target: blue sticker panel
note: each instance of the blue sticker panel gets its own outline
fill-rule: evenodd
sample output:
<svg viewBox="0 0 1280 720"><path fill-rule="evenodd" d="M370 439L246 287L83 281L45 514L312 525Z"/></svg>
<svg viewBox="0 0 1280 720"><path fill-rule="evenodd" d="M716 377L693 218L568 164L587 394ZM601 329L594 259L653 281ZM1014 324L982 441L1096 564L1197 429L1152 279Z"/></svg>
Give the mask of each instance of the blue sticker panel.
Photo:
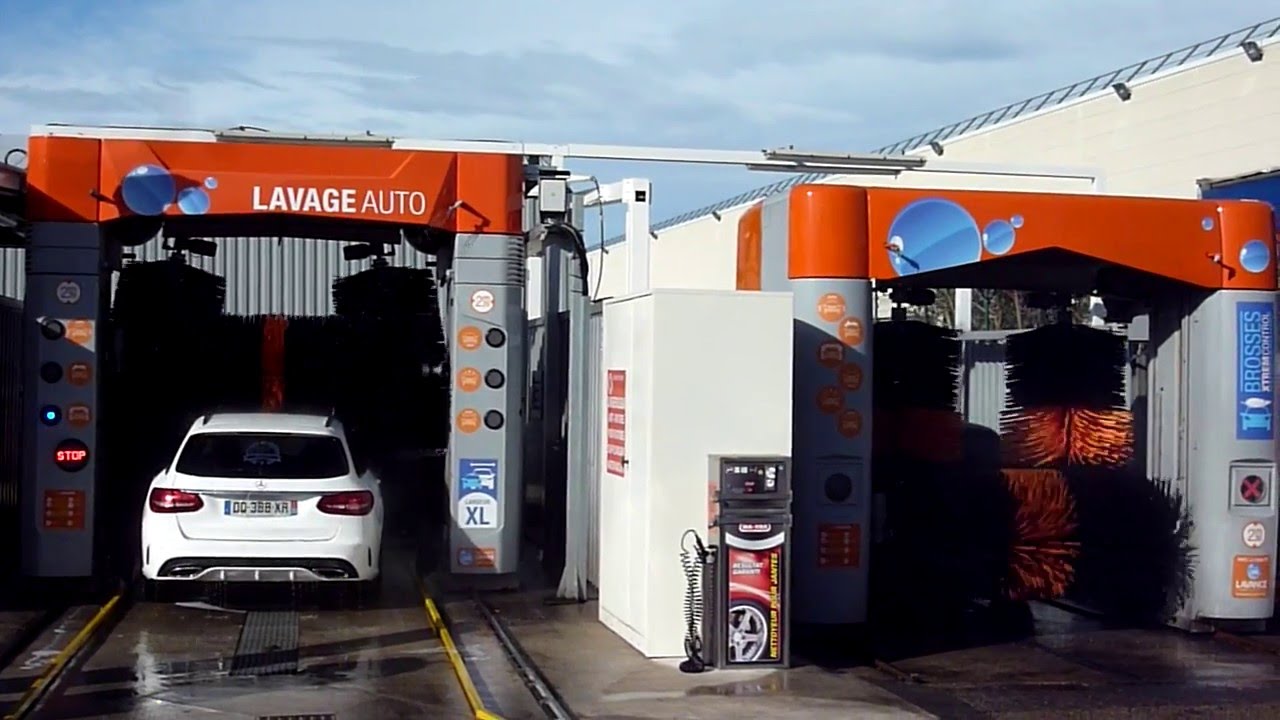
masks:
<svg viewBox="0 0 1280 720"><path fill-rule="evenodd" d="M1274 302L1237 302L1236 308L1237 352L1236 407L1236 440L1273 440L1275 411L1274 366L1276 344L1275 331L1276 312Z"/></svg>
<svg viewBox="0 0 1280 720"><path fill-rule="evenodd" d="M460 495L477 494L487 495L496 499L498 494L499 464L497 459L464 459L460 460L459 470L460 486Z"/></svg>
<svg viewBox="0 0 1280 720"><path fill-rule="evenodd" d="M492 529L500 526L498 494L499 472L499 464L497 459L463 459L459 461L459 499L456 513L463 529Z"/></svg>

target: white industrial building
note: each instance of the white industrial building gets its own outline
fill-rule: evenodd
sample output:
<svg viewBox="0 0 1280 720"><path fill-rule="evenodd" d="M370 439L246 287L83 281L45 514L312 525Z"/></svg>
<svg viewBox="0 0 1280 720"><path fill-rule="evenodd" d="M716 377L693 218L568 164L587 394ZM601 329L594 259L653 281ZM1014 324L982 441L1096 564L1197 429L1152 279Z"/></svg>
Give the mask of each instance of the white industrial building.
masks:
<svg viewBox="0 0 1280 720"><path fill-rule="evenodd" d="M878 152L917 155L957 169L972 165L976 173L911 172L897 177L837 175L792 177L652 226L651 284L658 288L730 288L734 287L737 225L742 213L759 198L800 182L1062 192L1085 192L1189 198L1198 196L1197 179L1240 175L1280 165L1280 17L961 121L883 148ZM592 253L593 286L600 298L626 293L628 272L624 238L616 237Z"/></svg>

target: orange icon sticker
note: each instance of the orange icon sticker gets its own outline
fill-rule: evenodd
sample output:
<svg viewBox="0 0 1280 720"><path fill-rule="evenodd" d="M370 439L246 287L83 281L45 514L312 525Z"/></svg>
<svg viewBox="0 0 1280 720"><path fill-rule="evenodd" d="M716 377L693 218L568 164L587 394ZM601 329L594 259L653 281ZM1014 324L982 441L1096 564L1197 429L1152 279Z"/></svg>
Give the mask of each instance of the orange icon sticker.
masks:
<svg viewBox="0 0 1280 720"><path fill-rule="evenodd" d="M842 436L849 438L855 438L860 435L862 428L862 417L858 411L850 409L840 413L838 420L838 430Z"/></svg>
<svg viewBox="0 0 1280 720"><path fill-rule="evenodd" d="M839 380L841 387L850 392L855 392L859 390L863 381L863 372L859 365L852 363L848 363L841 366L839 372Z"/></svg>
<svg viewBox="0 0 1280 720"><path fill-rule="evenodd" d="M84 404L74 404L67 407L66 416L69 424L75 427L83 427L89 424L92 419L92 414L90 408Z"/></svg>
<svg viewBox="0 0 1280 720"><path fill-rule="evenodd" d="M458 373L457 382L460 389L465 392L472 392L479 389L482 377L479 370L471 367L467 367L461 369Z"/></svg>
<svg viewBox="0 0 1280 720"><path fill-rule="evenodd" d="M68 340L75 344L84 346L92 342L93 336L93 326L91 322L86 320L72 320L67 323L66 328L66 336Z"/></svg>
<svg viewBox="0 0 1280 720"><path fill-rule="evenodd" d="M819 300L817 308L818 314L821 319L827 322L835 322L844 317L846 310L846 304L843 296L837 293L826 293Z"/></svg>
<svg viewBox="0 0 1280 720"><path fill-rule="evenodd" d="M87 385L92 381L93 375L92 367L86 362L77 361L69 364L67 368L67 377L70 384L76 386L83 386Z"/></svg>
<svg viewBox="0 0 1280 720"><path fill-rule="evenodd" d="M483 339L482 333L479 328L472 326L463 326L458 333L458 346L463 350L471 351L479 348L482 343Z"/></svg>
<svg viewBox="0 0 1280 720"><path fill-rule="evenodd" d="M818 362L825 367L834 368L838 367L843 363L845 351L845 344L834 340L825 340L819 345L818 352Z"/></svg>
<svg viewBox="0 0 1280 720"><path fill-rule="evenodd" d="M862 321L857 318L852 317L848 317L841 321L838 330L840 340L849 346L857 346L862 344L864 337L864 330Z"/></svg>
<svg viewBox="0 0 1280 720"><path fill-rule="evenodd" d="M833 386L828 386L821 389L818 394L817 400L819 409L824 413L833 414L840 411L843 406L844 400L844 393L840 388Z"/></svg>
<svg viewBox="0 0 1280 720"><path fill-rule="evenodd" d="M468 434L472 433L479 429L481 420L480 415L475 409L464 409L457 415L456 422L456 426L459 431Z"/></svg>

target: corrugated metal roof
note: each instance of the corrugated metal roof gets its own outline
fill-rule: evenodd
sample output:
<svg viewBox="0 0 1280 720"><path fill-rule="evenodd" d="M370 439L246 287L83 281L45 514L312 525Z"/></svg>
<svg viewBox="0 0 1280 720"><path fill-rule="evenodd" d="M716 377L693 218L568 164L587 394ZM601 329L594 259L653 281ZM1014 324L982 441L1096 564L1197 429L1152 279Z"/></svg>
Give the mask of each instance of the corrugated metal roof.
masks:
<svg viewBox="0 0 1280 720"><path fill-rule="evenodd" d="M1274 38L1280 31L1280 16L1265 21L1087 79L1017 102L875 149L871 153L894 155L905 154L927 147L932 143L955 138L1010 121L1024 115L1040 111L1097 93L1109 92L1112 84L1118 82L1130 83L1199 60L1237 49L1246 39L1261 42ZM656 232L718 212L744 205L798 185L817 181L828 175L824 173L812 173L790 177L701 208L682 213L653 225L652 230ZM605 246L623 241L622 235L605 240Z"/></svg>
<svg viewBox="0 0 1280 720"><path fill-rule="evenodd" d="M190 255L191 265L224 277L227 283L226 312L236 315L281 314L300 316L324 316L332 313L331 287L334 280L369 268L371 260L347 261L342 258L342 243L324 240L289 238L210 238L217 242L219 250L214 258ZM9 249L0 252L0 295L21 299L25 282L24 251ZM425 268L431 265L431 257L403 244L397 247L391 264L403 267ZM159 239L131 249L138 261L155 261L169 256Z"/></svg>

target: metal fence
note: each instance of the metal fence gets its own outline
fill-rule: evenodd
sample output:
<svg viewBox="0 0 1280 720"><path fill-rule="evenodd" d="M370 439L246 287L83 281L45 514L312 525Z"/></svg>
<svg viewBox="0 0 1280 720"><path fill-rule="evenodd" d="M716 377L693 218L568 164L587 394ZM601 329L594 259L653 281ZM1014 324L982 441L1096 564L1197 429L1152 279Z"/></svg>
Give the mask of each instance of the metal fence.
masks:
<svg viewBox="0 0 1280 720"><path fill-rule="evenodd" d="M214 238L218 248L217 256L210 258L192 254L188 257L191 265L223 277L226 282L226 313L247 316L266 314L316 317L332 314L332 284L339 278L367 269L371 260L349 261L342 258L343 243L325 240L294 238ZM18 249L0 249L0 297L22 298L25 286L25 251ZM394 266L420 268L432 267L432 257L401 243L390 261ZM160 239L131 249L136 261L153 261L169 257Z"/></svg>

